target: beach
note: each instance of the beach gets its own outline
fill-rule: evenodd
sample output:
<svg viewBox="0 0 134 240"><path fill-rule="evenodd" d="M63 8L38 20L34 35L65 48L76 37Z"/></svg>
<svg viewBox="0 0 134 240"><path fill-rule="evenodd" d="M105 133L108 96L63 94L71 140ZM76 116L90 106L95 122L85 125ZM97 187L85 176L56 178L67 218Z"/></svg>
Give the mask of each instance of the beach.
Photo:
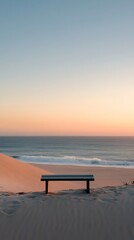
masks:
<svg viewBox="0 0 134 240"><path fill-rule="evenodd" d="M134 66L134 33L133 29L134 17L134 0L126 1L119 0L91 1L15 1L0 1L0 31L1 35L0 54L1 69L0 74L0 240L134 240Z"/></svg>
<svg viewBox="0 0 134 240"><path fill-rule="evenodd" d="M133 205L134 199L134 185L130 183L134 180L134 169L125 168L101 167L64 166L58 165L32 164L24 163L0 153L0 239L5 240L35 240L37 239L41 240L46 239L50 240L57 239L95 239L93 240L102 239L102 240L109 239L114 240L119 239L126 240L130 240L134 239L134 209ZM49 184L49 194L46 195L44 191L44 183L40 181L40 176L43 174L52 174L55 173L70 173L93 174L95 178L95 181L91 183L91 193L86 195L85 187L85 183L81 182L53 182Z"/></svg>

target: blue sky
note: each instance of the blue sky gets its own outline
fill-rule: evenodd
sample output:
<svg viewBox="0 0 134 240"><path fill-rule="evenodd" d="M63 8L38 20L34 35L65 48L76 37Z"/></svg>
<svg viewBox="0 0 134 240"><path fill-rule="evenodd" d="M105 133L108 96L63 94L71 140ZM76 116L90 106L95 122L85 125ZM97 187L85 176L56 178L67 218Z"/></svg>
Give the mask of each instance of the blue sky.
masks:
<svg viewBox="0 0 134 240"><path fill-rule="evenodd" d="M0 64L1 68L0 75L1 88L0 89L1 101L0 105L2 114L0 132L1 135L32 134L40 134L40 130L38 129L39 121L32 123L36 131L23 128L22 126L28 124L27 113L31 112L29 119L33 119L37 114L39 118L48 119L48 123L42 124L43 134L60 135L76 134L81 135L89 134L87 135L129 134L134 133L134 129L128 129L128 125L131 125L134 119L134 112L132 108L134 104L133 96L134 82L134 33L133 29L134 17L134 1L115 0L69 1L12 1L0 1ZM117 134L117 130L120 125L120 120L127 116L127 120L122 123L122 127ZM98 132L96 132L93 122L101 122L101 126L97 125ZM56 119L57 127L52 128L53 123L52 118ZM24 121L20 123L21 114L20 109L25 117ZM60 129L61 120L65 124L65 128ZM73 132L73 125L77 125L77 129ZM113 122L110 122L111 116L115 116ZM73 114L78 118L71 120ZM82 129L83 123L88 129ZM109 125L105 129L105 121ZM69 121L68 126L66 121L67 117ZM9 128L9 122L13 123ZM51 121L51 127L48 125ZM124 132L121 131L125 128Z"/></svg>

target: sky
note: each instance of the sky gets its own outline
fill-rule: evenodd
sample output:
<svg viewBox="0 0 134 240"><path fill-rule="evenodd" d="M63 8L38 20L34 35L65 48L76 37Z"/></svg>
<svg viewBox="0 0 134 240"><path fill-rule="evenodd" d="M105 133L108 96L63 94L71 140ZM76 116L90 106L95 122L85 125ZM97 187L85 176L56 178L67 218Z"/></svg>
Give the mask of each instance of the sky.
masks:
<svg viewBox="0 0 134 240"><path fill-rule="evenodd" d="M134 136L134 30L133 26L134 22L134 0L91 0L25 0L21 1L15 0L1 0L0 3L0 136L21 136L25 135L58 136L126 136Z"/></svg>

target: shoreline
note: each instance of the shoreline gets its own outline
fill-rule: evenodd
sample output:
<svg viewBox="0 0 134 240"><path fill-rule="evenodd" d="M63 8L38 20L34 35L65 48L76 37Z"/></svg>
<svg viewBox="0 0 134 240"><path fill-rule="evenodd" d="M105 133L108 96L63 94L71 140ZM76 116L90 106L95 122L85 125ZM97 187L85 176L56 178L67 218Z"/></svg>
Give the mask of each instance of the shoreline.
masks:
<svg viewBox="0 0 134 240"><path fill-rule="evenodd" d="M57 164L53 163L49 163L35 162L27 162L23 161L25 163L27 163L33 165L43 165L52 166L50 165L55 166L65 166L76 167L80 168L78 167L85 167L89 168L87 167L92 168L92 167L95 168L110 168L117 169L115 168L124 169L133 169L134 171L134 167L132 166L127 166L123 165L125 166L121 165L123 166L118 165L120 166L108 165L96 165L94 164L90 165L86 165L82 164L84 165L72 164L65 164L55 163ZM21 161L23 160L16 158L17 160ZM12 157L11 155L10 157Z"/></svg>

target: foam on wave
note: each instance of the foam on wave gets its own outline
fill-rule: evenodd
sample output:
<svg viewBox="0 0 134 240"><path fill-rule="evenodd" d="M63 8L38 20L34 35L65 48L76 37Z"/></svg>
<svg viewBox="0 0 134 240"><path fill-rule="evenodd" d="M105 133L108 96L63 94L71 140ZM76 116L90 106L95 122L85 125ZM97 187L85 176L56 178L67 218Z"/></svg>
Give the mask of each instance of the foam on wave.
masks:
<svg viewBox="0 0 134 240"><path fill-rule="evenodd" d="M90 166L90 165L97 166L104 166L121 167L134 167L134 161L114 161L106 160L98 158L88 158L76 156L58 156L60 157L54 156L14 156L14 157L19 159L25 162L31 163L48 164L52 164L59 165L57 164L64 165L73 165Z"/></svg>

